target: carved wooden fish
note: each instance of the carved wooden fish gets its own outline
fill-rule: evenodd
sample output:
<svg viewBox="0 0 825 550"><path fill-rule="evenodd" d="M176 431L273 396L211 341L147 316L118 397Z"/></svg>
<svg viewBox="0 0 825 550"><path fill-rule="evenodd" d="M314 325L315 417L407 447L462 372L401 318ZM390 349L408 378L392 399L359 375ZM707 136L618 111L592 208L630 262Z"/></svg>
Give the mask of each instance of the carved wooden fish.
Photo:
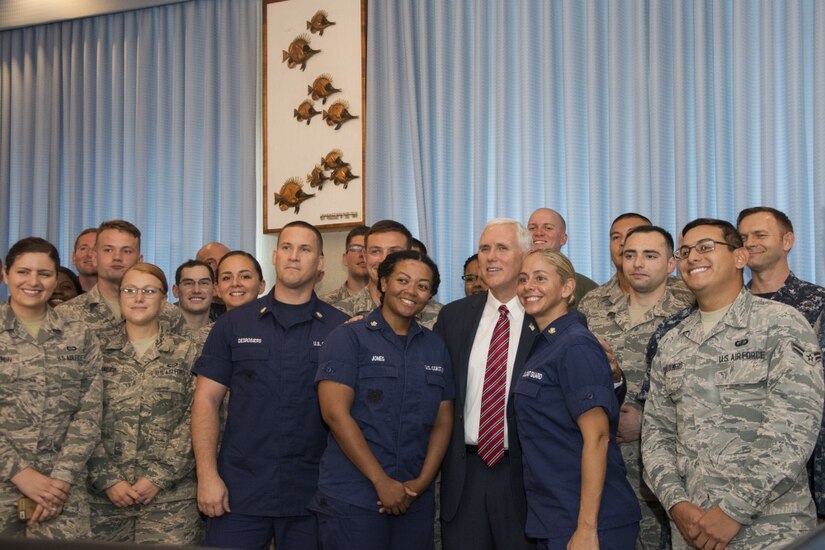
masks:
<svg viewBox="0 0 825 550"><path fill-rule="evenodd" d="M323 36L324 30L330 26L334 25L337 23L329 21L327 12L323 10L318 10L310 20L306 22L307 28L313 34L317 32L320 36Z"/></svg>
<svg viewBox="0 0 825 550"><path fill-rule="evenodd" d="M330 180L330 177L326 175L321 165L315 165L311 173L307 175L307 180L313 188L317 187L319 190L322 190L323 183Z"/></svg>
<svg viewBox="0 0 825 550"><path fill-rule="evenodd" d="M308 126L309 125L313 117L321 113L314 109L314 103L309 100L305 100L300 104L298 108L293 110L295 118L300 122L305 120Z"/></svg>
<svg viewBox="0 0 825 550"><path fill-rule="evenodd" d="M343 154L341 150L337 149L332 149L326 156L321 159L321 164L328 170L333 170L341 167L350 166L349 163L343 162Z"/></svg>
<svg viewBox="0 0 825 550"><path fill-rule="evenodd" d="M289 207L294 207L296 215L299 212L300 204L305 201L315 196L314 194L307 194L302 189L301 178L289 178L282 186L279 193L274 193L274 203L278 206L281 211L286 211Z"/></svg>
<svg viewBox="0 0 825 550"><path fill-rule="evenodd" d="M349 113L348 109L349 105L344 100L339 100L332 104L329 109L323 111L322 118L325 119L328 126L335 126L335 130L339 130L343 124L350 120L358 118L358 117Z"/></svg>
<svg viewBox="0 0 825 550"><path fill-rule="evenodd" d="M312 50L309 45L310 39L308 35L302 34L295 38L289 45L287 50L282 50L283 60L287 64L290 69L300 65L303 72L306 68L307 60L322 50Z"/></svg>
<svg viewBox="0 0 825 550"><path fill-rule="evenodd" d="M344 189L347 189L349 181L360 177L353 174L349 165L335 169L332 175L332 179L335 185L343 185Z"/></svg>
<svg viewBox="0 0 825 550"><path fill-rule="evenodd" d="M341 89L333 88L331 75L323 74L318 77L315 80L312 84L307 86L308 92L314 100L322 99L322 104L325 104L328 97L331 95L342 91Z"/></svg>

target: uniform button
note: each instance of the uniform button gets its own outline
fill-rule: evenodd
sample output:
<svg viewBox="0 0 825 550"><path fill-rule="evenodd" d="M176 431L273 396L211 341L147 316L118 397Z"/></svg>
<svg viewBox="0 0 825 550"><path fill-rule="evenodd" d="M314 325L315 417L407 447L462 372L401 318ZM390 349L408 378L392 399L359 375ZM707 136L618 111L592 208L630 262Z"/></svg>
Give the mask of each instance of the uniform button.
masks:
<svg viewBox="0 0 825 550"><path fill-rule="evenodd" d="M586 395L586 399L591 400L593 399L593 394L592 392L588 392Z"/></svg>

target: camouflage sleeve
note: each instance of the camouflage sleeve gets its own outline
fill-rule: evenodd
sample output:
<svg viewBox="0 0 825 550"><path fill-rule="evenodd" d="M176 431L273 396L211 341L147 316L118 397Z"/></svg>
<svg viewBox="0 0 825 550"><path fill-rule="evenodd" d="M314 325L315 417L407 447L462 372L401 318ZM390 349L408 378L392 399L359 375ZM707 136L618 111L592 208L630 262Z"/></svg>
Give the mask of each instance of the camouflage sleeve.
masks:
<svg viewBox="0 0 825 550"><path fill-rule="evenodd" d="M814 498L818 515L825 515L825 415L823 415L818 438L814 451L809 463L809 471L812 471L812 478L814 490ZM825 378L825 331L822 330L823 316L825 316L825 309L820 314L816 322L814 329L818 337L818 341L820 350L823 355L823 375ZM823 403L823 410L825 410L825 403Z"/></svg>
<svg viewBox="0 0 825 550"><path fill-rule="evenodd" d="M188 404L177 425L170 434L165 446L156 446L146 457L144 463L146 467L145 476L164 491L171 488L187 474L192 471L195 465L192 446L191 427L191 409L195 386L195 375L188 378L187 392ZM199 353L198 345L190 344L186 357L186 371L190 372Z"/></svg>
<svg viewBox="0 0 825 550"><path fill-rule="evenodd" d="M639 392L634 396L637 403L643 407L647 399L650 386L650 376L652 363L658 350L659 341L672 329L680 323L691 313L696 309L695 305L685 308L662 322L655 330L648 343L645 353L645 375Z"/></svg>
<svg viewBox="0 0 825 550"><path fill-rule="evenodd" d="M0 432L0 480L7 481L29 465L20 455L16 450L13 441L7 437L4 433Z"/></svg>
<svg viewBox="0 0 825 550"><path fill-rule="evenodd" d="M65 481L73 485L84 480L76 479L79 474L85 472L85 466L94 449L100 440L101 434L103 390L103 382L101 372L102 359L100 349L91 332L86 330L86 356L84 365L88 375L83 381L81 402L70 423L60 452L50 476Z"/></svg>
<svg viewBox="0 0 825 550"><path fill-rule="evenodd" d="M650 371L650 390L647 397L642 423L641 442L644 478L667 512L680 501L689 501L688 494L676 465L677 449L676 407L664 390L664 376L660 362L654 358Z"/></svg>
<svg viewBox="0 0 825 550"><path fill-rule="evenodd" d="M101 493L116 483L128 479L120 470L109 455L103 443L99 442L96 446L91 455L88 462L88 475L89 483L94 491Z"/></svg>
<svg viewBox="0 0 825 550"><path fill-rule="evenodd" d="M769 502L792 487L800 471L804 471L820 430L825 385L823 381L821 357L815 337L808 324L800 316L797 323L777 323L772 330L776 343L769 355L766 384L768 395L756 414L762 414L755 438L741 462L732 469L729 490L719 505L724 512L741 524L750 524Z"/></svg>

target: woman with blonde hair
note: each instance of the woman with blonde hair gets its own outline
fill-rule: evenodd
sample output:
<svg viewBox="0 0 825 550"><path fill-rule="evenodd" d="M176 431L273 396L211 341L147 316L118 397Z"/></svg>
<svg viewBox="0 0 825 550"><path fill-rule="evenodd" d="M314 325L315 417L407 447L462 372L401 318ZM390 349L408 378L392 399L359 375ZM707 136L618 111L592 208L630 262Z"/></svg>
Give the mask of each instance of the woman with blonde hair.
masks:
<svg viewBox="0 0 825 550"><path fill-rule="evenodd" d="M624 463L616 439L619 412L610 365L601 345L570 308L574 300L575 270L564 254L538 249L525 257L518 279L517 293L527 313L533 317L540 330L520 377L513 381L519 437L523 449L524 481L528 507L526 535L538 539L538 547L544 549L582 549L613 548L619 550L634 548L640 520L639 504L627 479Z"/></svg>

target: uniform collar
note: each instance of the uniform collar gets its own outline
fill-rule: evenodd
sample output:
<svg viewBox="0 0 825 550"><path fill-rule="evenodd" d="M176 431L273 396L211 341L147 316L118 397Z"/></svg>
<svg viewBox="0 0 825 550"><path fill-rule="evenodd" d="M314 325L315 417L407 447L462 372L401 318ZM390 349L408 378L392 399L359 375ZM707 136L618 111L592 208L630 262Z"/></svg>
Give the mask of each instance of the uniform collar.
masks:
<svg viewBox="0 0 825 550"><path fill-rule="evenodd" d="M756 298L744 285L726 313L716 324L708 334L704 334L701 328L701 316L698 307L692 310L687 319L679 325L679 333L698 343L707 340L708 338L721 331L724 326L729 326L735 328L747 328L753 303ZM695 333L701 336L700 338L691 337L691 333Z"/></svg>
<svg viewBox="0 0 825 550"><path fill-rule="evenodd" d="M571 311L553 321L546 327L542 330L542 334L547 341L552 343L554 339L556 339L562 334L571 326L576 323L581 324L578 315L575 311Z"/></svg>
<svg viewBox="0 0 825 550"><path fill-rule="evenodd" d="M275 287L273 286L272 290L263 297L253 302L257 308L259 318L269 315L277 320L277 315L278 303L274 297L274 293ZM323 311L320 304L324 303L317 296L313 289L309 302L311 305L309 309L311 315L307 316L306 320L311 320L315 321L326 322L327 317Z"/></svg>
<svg viewBox="0 0 825 550"><path fill-rule="evenodd" d="M51 306L47 306L46 313L41 326L41 330L50 333L62 334L64 329L64 321L54 310ZM0 304L0 331L13 331L19 324L10 304L8 302L4 304Z"/></svg>
<svg viewBox="0 0 825 550"><path fill-rule="evenodd" d="M382 315L382 308L378 307L368 314L364 320L367 330L381 332L385 335L390 335L397 336ZM423 329L415 319L413 319L410 324L409 330L407 338L410 339L415 335L423 331Z"/></svg>
<svg viewBox="0 0 825 550"><path fill-rule="evenodd" d="M113 332L105 338L104 349L108 351L117 350L125 350L130 344L125 327L125 321L122 321L117 330ZM161 321L155 345L156 349L160 352L170 352L175 350L175 343L166 324Z"/></svg>

